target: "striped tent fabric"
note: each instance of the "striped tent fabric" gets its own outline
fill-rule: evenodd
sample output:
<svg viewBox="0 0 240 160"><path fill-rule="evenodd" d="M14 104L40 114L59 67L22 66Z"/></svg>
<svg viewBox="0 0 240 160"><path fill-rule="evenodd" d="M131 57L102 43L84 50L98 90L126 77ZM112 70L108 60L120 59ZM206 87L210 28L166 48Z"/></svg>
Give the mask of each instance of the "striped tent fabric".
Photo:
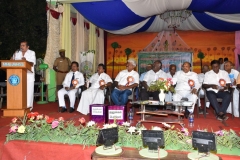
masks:
<svg viewBox="0 0 240 160"><path fill-rule="evenodd" d="M217 31L224 31L228 32L240 30L240 0L110 0L108 1L86 2L77 2L72 4L86 19L94 24L99 27L111 33L118 34L127 34L139 32L158 32L166 30L173 30L173 28L168 28L167 24L159 15L163 13L168 11L183 10L187 10L192 11L192 15L185 20L177 29L180 30L193 30L206 31L210 30Z"/></svg>

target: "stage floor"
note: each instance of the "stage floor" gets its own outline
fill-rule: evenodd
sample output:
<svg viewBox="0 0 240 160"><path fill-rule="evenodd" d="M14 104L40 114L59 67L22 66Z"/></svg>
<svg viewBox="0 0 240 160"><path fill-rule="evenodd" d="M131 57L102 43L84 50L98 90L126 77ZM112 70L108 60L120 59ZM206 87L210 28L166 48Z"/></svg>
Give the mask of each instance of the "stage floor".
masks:
<svg viewBox="0 0 240 160"><path fill-rule="evenodd" d="M236 118L231 119L231 114L228 114L229 118L225 123L229 126L225 126L222 122L217 120L214 116L212 108L208 109L208 113L209 113L205 119L203 115L200 115L198 119L196 113L195 114L194 126L193 128L189 128L188 125L188 120L184 118L184 123L186 128L188 128L189 130L206 129L210 131L216 131L224 129L228 130L231 129L235 131L238 135L240 132L240 118L234 117ZM52 103L48 103L48 104L41 105L34 103L34 107L32 111L34 112L38 112L40 114L48 115L55 118L62 117L66 120L71 120L78 121L79 118L83 117L88 121L89 121L89 117L88 115L84 115L76 111L72 113L64 112L66 113L59 113L58 110L58 105L57 101ZM6 137L6 135L9 131L9 125L11 121L12 117L2 117L3 115L2 110L0 113L1 118L0 121L0 158L2 157L4 144ZM143 123L144 126L149 129L153 126L157 126L161 127L163 126L162 124L152 123ZM135 114L134 119L134 121L132 125L136 125L137 121L140 120L140 115ZM180 128L181 128L181 126L176 124L175 127ZM78 101L77 99L75 109L77 108ZM70 151L69 154L75 154ZM137 107L134 112L138 111ZM68 108L69 104L67 101L67 106ZM130 106L130 104L129 103L128 106L128 110ZM104 124L98 124L101 126Z"/></svg>

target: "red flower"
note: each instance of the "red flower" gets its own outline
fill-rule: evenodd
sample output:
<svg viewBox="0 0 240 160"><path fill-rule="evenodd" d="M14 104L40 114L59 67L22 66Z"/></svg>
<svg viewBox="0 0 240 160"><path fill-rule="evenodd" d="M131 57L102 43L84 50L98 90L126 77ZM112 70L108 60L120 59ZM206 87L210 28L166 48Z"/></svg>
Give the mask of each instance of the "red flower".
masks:
<svg viewBox="0 0 240 160"><path fill-rule="evenodd" d="M15 116L12 120L12 123L16 123L17 119Z"/></svg>
<svg viewBox="0 0 240 160"><path fill-rule="evenodd" d="M63 117L59 117L58 120L59 121L64 121L64 118Z"/></svg>
<svg viewBox="0 0 240 160"><path fill-rule="evenodd" d="M30 118L38 116L40 114L37 112L31 112L27 114L27 117Z"/></svg>
<svg viewBox="0 0 240 160"><path fill-rule="evenodd" d="M194 80L190 79L189 78L188 83L190 87L194 87L195 83Z"/></svg>
<svg viewBox="0 0 240 160"><path fill-rule="evenodd" d="M82 124L86 123L85 122L85 120L82 116L82 118L79 118L79 122Z"/></svg>
<svg viewBox="0 0 240 160"><path fill-rule="evenodd" d="M50 124L54 121L54 120L55 119L50 117L45 121Z"/></svg>
<svg viewBox="0 0 240 160"><path fill-rule="evenodd" d="M49 116L45 115L45 120L48 120L49 118Z"/></svg>
<svg viewBox="0 0 240 160"><path fill-rule="evenodd" d="M226 85L226 81L224 79L220 79L219 82L220 86L223 87Z"/></svg>

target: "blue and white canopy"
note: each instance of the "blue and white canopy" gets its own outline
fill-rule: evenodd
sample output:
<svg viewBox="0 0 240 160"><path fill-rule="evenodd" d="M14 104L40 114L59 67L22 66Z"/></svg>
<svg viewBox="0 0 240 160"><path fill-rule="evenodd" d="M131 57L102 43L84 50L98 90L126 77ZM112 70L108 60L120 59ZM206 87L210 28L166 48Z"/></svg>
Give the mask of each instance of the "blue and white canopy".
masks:
<svg viewBox="0 0 240 160"><path fill-rule="evenodd" d="M185 20L177 29L180 30L199 30L206 31L210 30L219 31L240 31L240 0L111 0L109 1L87 2L72 3L73 6L88 20L97 26L109 32L116 34L128 34L138 32L159 32L165 30L170 30L166 22L161 19L159 15L167 11L176 10L192 10L192 15Z"/></svg>

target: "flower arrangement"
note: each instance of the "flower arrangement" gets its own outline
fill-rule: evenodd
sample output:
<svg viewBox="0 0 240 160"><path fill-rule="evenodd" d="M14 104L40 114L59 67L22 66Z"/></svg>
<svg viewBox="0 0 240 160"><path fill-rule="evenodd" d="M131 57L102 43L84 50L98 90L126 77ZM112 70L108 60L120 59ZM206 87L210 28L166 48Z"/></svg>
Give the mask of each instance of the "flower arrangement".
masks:
<svg viewBox="0 0 240 160"><path fill-rule="evenodd" d="M159 91L159 93L162 89L164 92L168 92L169 91L174 93L175 91L174 87L173 86L174 84L172 78L162 79L164 78L159 78L159 79L151 83L148 89L148 91Z"/></svg>
<svg viewBox="0 0 240 160"><path fill-rule="evenodd" d="M52 117L42 115L36 112L32 112L23 117L22 119L18 118L13 118L10 127L9 132L7 135L6 142L13 140L43 141L59 142L63 143L74 144L80 144L84 146L96 145L96 141L98 136L99 130L103 129L108 128L118 127L118 141L116 144L117 146L132 147L139 149L144 147L142 142L141 131L144 130L148 130L143 125L137 126L132 126L127 122L122 123L122 125L119 125L115 122L111 124L104 124L102 128L101 128L93 121L86 122L84 118L79 118L78 122L70 121L65 121L63 117L60 117L56 119ZM155 130L164 130L165 149L174 150L178 150L193 151L192 144L192 139L190 133L187 128L176 129L174 125L170 125L166 123L162 123L162 127L154 126L150 129ZM228 131L224 130L220 130L215 132L218 145L218 153L227 149L231 150L233 148L240 148L240 137L232 130ZM199 131L205 132L208 130L200 130Z"/></svg>

